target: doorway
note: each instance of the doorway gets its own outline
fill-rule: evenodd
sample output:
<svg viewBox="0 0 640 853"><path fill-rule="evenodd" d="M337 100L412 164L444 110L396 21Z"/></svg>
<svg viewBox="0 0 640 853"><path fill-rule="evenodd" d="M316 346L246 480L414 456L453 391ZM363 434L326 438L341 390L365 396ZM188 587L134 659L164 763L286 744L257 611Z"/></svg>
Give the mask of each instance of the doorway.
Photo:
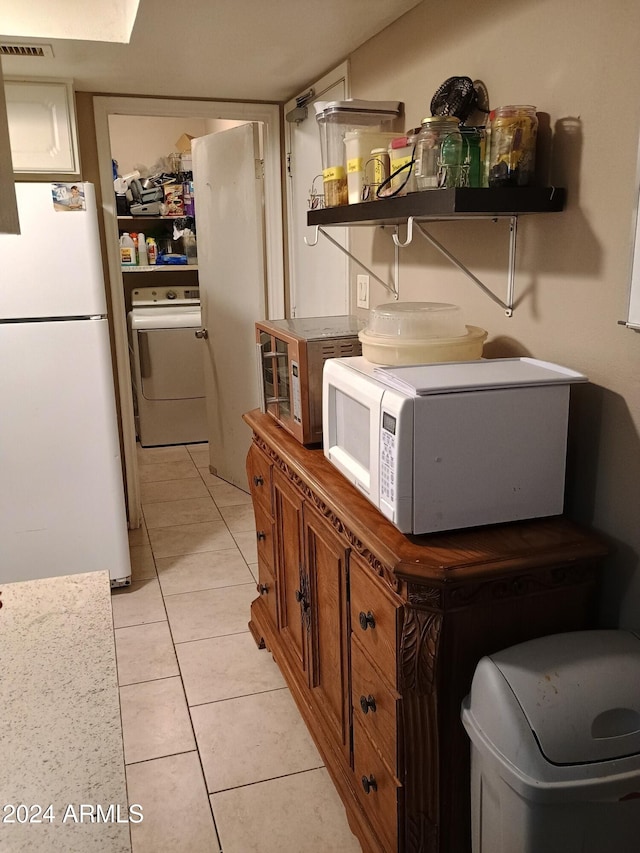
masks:
<svg viewBox="0 0 640 853"><path fill-rule="evenodd" d="M109 271L118 393L120 406L125 478L129 528L138 528L141 522L140 489L136 450L136 436L129 353L127 319L127 302L121 274L117 215L113 182L112 159L117 159L112 150L111 131L128 118L174 121L178 118L184 127L194 121L206 133L215 132L235 124L251 121L262 122L265 189L265 228L267 295L269 316L284 316L284 272L281 179L280 114L278 105L154 99L129 97L94 97L94 110Z"/></svg>

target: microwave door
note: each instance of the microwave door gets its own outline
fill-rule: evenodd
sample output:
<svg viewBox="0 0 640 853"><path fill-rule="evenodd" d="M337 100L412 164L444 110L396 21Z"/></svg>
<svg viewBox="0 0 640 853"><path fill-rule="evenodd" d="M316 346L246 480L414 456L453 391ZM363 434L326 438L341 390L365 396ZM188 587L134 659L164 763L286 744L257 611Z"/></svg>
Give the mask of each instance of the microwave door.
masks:
<svg viewBox="0 0 640 853"><path fill-rule="evenodd" d="M344 365L341 359L330 359L325 362L323 374L323 438L324 454L340 472L376 505L379 491L379 426L380 408L384 387L378 382Z"/></svg>

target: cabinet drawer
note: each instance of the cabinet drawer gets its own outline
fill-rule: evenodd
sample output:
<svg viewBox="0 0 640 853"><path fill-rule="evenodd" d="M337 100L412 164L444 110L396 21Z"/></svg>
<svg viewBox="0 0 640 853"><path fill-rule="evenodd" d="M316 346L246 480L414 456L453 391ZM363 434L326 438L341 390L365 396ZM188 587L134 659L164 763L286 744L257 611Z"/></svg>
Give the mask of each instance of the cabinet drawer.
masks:
<svg viewBox="0 0 640 853"><path fill-rule="evenodd" d="M362 565L358 560L352 559L350 565L351 611L351 630L370 657L388 680L390 688L396 686L396 656L399 606L388 592L382 586L367 567Z"/></svg>
<svg viewBox="0 0 640 853"><path fill-rule="evenodd" d="M397 765L397 721L399 697L389 690L380 675L361 649L357 639L353 638L351 645L352 677L352 694L353 714L359 721L377 747L391 770L395 772Z"/></svg>
<svg viewBox="0 0 640 853"><path fill-rule="evenodd" d="M277 608L277 595L275 578L266 562L260 561L258 565L258 572L259 580L257 584L257 590L263 602L266 606L268 610L274 626L278 627Z"/></svg>
<svg viewBox="0 0 640 853"><path fill-rule="evenodd" d="M273 576L275 574L274 565L274 524L270 514L259 505L254 503L254 512L256 524L256 537L258 560L259 565L265 563Z"/></svg>
<svg viewBox="0 0 640 853"><path fill-rule="evenodd" d="M400 782L391 774L377 751L371 743L357 717L354 721L354 763L355 785L358 797L371 822L380 834L383 848L391 853L395 853L398 849L397 829L398 823L398 799L401 795Z"/></svg>
<svg viewBox="0 0 640 853"><path fill-rule="evenodd" d="M272 464L268 458L256 447L252 446L249 452L247 471L251 493L254 504L259 506L270 515L272 514L271 480Z"/></svg>

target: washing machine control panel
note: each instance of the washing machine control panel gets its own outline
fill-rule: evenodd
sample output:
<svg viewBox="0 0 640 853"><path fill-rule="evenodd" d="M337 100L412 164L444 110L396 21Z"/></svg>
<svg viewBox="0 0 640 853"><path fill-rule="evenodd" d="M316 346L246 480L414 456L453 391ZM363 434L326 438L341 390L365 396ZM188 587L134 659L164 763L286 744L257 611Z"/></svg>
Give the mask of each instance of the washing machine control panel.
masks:
<svg viewBox="0 0 640 853"><path fill-rule="evenodd" d="M178 303L184 305L200 305L199 287L195 286L185 287L160 287L144 287L133 289L131 296L132 306L135 307L161 305L174 304Z"/></svg>

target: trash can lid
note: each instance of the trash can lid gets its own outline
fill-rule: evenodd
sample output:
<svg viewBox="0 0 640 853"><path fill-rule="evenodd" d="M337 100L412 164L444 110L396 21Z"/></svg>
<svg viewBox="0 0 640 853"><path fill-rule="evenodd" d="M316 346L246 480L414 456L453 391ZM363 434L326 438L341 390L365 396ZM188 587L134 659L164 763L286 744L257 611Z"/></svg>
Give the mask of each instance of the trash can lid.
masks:
<svg viewBox="0 0 640 853"><path fill-rule="evenodd" d="M584 764L631 756L640 752L640 638L629 631L597 630L560 634L544 637L515 646L490 656L492 662L509 685L546 760L557 765Z"/></svg>

